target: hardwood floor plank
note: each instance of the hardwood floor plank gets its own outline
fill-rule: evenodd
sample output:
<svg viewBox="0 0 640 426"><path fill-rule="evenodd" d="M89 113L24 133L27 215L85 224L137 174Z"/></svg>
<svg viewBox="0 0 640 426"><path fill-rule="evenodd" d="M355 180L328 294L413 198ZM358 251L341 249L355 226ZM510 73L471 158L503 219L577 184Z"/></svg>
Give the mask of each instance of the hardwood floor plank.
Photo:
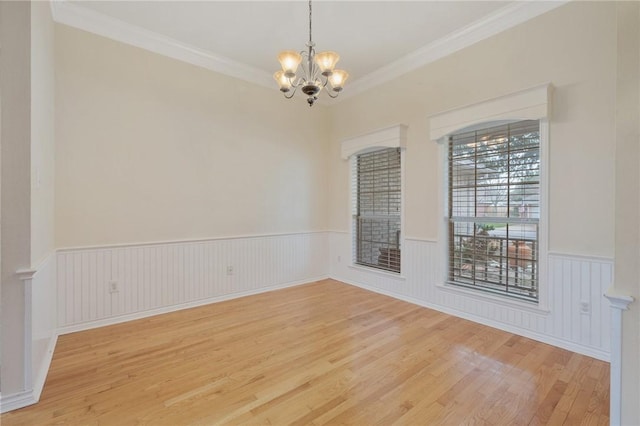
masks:
<svg viewBox="0 0 640 426"><path fill-rule="evenodd" d="M330 425L337 424L384 425L607 424L609 412L609 367L607 363L331 280L323 281L72 334L60 336L39 404L1 415L0 420L5 426L52 424L89 425L202 425L221 424Z"/></svg>

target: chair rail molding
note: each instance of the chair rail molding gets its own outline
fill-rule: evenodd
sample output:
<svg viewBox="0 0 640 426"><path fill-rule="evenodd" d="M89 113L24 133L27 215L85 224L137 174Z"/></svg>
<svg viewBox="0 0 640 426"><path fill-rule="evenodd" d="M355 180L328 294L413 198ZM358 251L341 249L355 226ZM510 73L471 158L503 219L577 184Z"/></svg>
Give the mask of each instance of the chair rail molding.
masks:
<svg viewBox="0 0 640 426"><path fill-rule="evenodd" d="M605 292L604 296L609 300L611 308L611 336L610 359L610 425L616 426L621 424L621 385L622 373L621 369L622 353L622 311L628 310L628 306L635 300L631 296L619 293L615 288L611 287Z"/></svg>

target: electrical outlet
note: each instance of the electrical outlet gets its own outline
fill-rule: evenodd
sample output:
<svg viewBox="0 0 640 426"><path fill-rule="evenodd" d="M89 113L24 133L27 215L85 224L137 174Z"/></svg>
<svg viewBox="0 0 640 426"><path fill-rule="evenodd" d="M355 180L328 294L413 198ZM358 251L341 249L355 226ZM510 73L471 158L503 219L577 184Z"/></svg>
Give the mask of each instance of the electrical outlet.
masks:
<svg viewBox="0 0 640 426"><path fill-rule="evenodd" d="M226 270L227 271L227 275L232 275L234 274L234 270L233 266L229 265Z"/></svg>
<svg viewBox="0 0 640 426"><path fill-rule="evenodd" d="M337 262L340 263L341 263L341 256L337 256Z"/></svg>
<svg viewBox="0 0 640 426"><path fill-rule="evenodd" d="M580 313L583 314L590 314L590 303L587 301L581 301L580 304Z"/></svg>
<svg viewBox="0 0 640 426"><path fill-rule="evenodd" d="M115 293L119 291L118 284L118 282L116 281L110 281L108 284L110 293Z"/></svg>

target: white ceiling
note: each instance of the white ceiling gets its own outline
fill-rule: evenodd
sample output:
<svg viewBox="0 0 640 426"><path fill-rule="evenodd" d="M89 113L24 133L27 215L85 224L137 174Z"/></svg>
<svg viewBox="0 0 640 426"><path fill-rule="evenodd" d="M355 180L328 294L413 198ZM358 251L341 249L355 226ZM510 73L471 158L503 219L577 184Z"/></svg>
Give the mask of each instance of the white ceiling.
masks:
<svg viewBox="0 0 640 426"><path fill-rule="evenodd" d="M276 56L283 49L303 50L308 37L308 3L304 0L288 1L53 1L52 6L55 21L61 22L207 67L251 81L276 86L269 78L279 67ZM317 50L334 50L340 54L339 68L347 70L351 76L347 86L365 87L374 85L552 9L564 2L464 1L338 1L316 0L313 4L313 37ZM199 58L188 60L195 52Z"/></svg>

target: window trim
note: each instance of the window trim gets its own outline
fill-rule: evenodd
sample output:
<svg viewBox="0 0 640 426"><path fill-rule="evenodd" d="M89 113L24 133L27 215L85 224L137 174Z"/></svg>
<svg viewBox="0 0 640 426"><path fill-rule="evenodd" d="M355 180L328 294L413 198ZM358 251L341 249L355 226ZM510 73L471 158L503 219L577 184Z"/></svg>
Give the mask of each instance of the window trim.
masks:
<svg viewBox="0 0 640 426"><path fill-rule="evenodd" d="M441 113L429 118L431 140L438 144L439 155L438 170L438 203L441 219L438 228L438 258L439 271L436 286L439 290L457 293L483 300L487 300L487 295L484 291L463 288L448 283L448 207L447 203L448 189L448 138L451 134L475 128L524 120L538 120L540 136L540 208L539 231L539 265L538 302L528 302L501 295L492 295L491 299L499 298L505 304L520 309L524 304L542 313L549 313L548 241L549 237L548 231L549 223L548 207L549 187L549 126L550 104L553 88L549 83L519 92Z"/></svg>
<svg viewBox="0 0 640 426"><path fill-rule="evenodd" d="M476 209L473 213L468 212L455 214L451 211L452 204L448 204L447 214L448 222L448 236L447 243L449 248L447 265L448 269L447 282L452 285L469 288L474 291L480 290L494 294L499 297L507 296L527 302L537 304L539 300L539 283L540 279L539 260L539 230L540 220L539 215L534 219L524 219L514 218L509 214L503 217L497 214L491 217L478 216ZM473 284L465 283L466 279L452 271L453 266L451 236L456 224L467 224L467 232L470 222L476 226L480 223L504 223L514 226L527 223L534 223L536 227L536 236L533 248L535 252L534 258L536 275L535 282L536 289L535 298L522 295L515 291L509 291L509 287L514 284L507 278L503 289L492 288L493 282L476 274L471 278ZM539 209L540 199L540 165L541 161L540 136L540 120L517 120L497 123L493 122L485 123L460 130L450 135L447 142L446 147L448 154L447 162L448 166L447 172L459 176L454 171L452 164L455 149L453 139L459 139L462 135L468 142L473 134L474 145L479 142L477 131L484 132L507 128L506 132L510 132L511 126L515 125L517 131L523 123L535 123L537 138L535 149L537 153L537 177L536 181L538 201L537 205ZM453 202L453 206L459 206L465 211L465 207L453 201L456 197L453 193L457 187L451 180L452 175L448 173L447 180L447 201ZM477 151L470 155L466 154L459 154L458 160L465 161L471 161L476 172L483 166L482 159L476 158ZM472 196L473 200L472 205L476 208L480 196L477 191L485 192L475 183L468 188L474 188ZM509 141L500 150L500 154L508 154ZM511 210L514 206L507 197L507 209ZM504 258L504 262L511 262L508 258ZM519 238L511 237L512 242ZM498 145L492 144L497 151ZM494 283L498 285L503 284L501 279L500 284ZM526 124L528 128L532 124ZM462 203L469 201L465 199ZM508 161L511 163L511 156Z"/></svg>
<svg viewBox="0 0 640 426"><path fill-rule="evenodd" d="M354 198L352 182L354 178L353 174L355 168L353 164L357 159L357 155L389 148L400 148L401 205L400 210L400 228L401 232L400 243L401 248L405 248L405 156L408 125L398 124L342 140L341 145L341 156L344 160L348 160L349 168L348 178L349 196L347 215L349 225L350 257L348 266L354 269L388 276L404 280L404 263L402 253L400 260L400 271L396 272L363 265L356 263L353 253L355 253L354 243L355 239L355 232L352 213L354 208Z"/></svg>
<svg viewBox="0 0 640 426"><path fill-rule="evenodd" d="M341 157L346 160L353 156L380 149L391 148L400 148L403 152L406 148L407 130L407 126L403 124L399 124L342 140L341 145Z"/></svg>
<svg viewBox="0 0 640 426"><path fill-rule="evenodd" d="M449 136L462 130L470 130L479 125L486 123L505 121L538 120L550 118L550 100L552 96L553 88L551 84L545 84L493 99L447 111L430 117L430 133L432 141L441 142Z"/></svg>

